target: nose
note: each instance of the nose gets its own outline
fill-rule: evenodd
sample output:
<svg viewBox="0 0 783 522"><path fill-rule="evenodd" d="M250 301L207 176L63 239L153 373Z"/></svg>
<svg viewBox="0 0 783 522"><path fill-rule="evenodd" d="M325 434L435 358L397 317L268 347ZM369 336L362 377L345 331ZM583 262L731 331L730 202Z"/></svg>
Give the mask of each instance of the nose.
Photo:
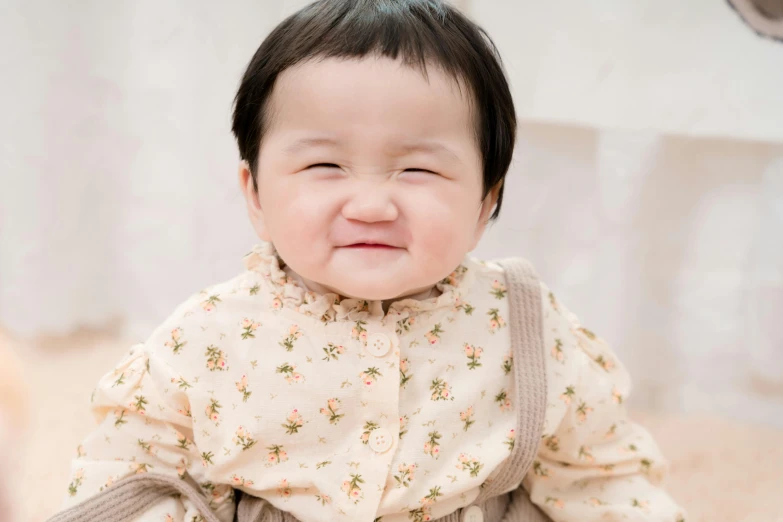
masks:
<svg viewBox="0 0 783 522"><path fill-rule="evenodd" d="M389 194L389 190L384 183L375 181L363 184L350 198L345 204L342 209L342 214L345 219L361 221L370 223L396 220L398 216L398 209Z"/></svg>

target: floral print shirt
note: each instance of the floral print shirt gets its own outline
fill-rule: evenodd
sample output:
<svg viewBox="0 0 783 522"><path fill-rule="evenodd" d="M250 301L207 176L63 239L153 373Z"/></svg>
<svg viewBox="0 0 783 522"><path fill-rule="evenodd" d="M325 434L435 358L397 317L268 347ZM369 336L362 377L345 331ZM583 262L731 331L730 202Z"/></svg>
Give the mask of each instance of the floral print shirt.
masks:
<svg viewBox="0 0 783 522"><path fill-rule="evenodd" d="M507 459L516 441L516 415L506 289L501 265L467 255L451 275L439 282L432 298L395 300L385 312L381 303L312 292L283 263L271 242L259 243L245 258L246 270L231 280L204 290L183 303L145 342L137 344L99 382L90 400L99 425L79 447L65 501L66 508L102 491L129 474L152 472L191 477L200 485L218 516L227 522L233 519L235 488L264 499L302 521L425 521L440 518L474 501L484 480ZM596 520L647 520L680 522L685 515L658 486L666 466L649 433L626 418L623 404L630 390L628 375L606 343L583 326L542 283L549 401L539 455L522 484L536 504L556 522ZM202 517L189 501L173 497L146 510L142 520L198 522Z"/></svg>

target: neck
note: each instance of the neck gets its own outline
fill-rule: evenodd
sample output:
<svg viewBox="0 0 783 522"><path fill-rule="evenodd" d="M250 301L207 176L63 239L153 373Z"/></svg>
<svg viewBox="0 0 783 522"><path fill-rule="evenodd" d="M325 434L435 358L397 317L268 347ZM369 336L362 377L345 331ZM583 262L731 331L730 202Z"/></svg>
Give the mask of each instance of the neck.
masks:
<svg viewBox="0 0 783 522"><path fill-rule="evenodd" d="M389 307L393 302L405 299L411 299L422 300L439 295L439 292L435 286L435 284L423 289L416 289L403 295L383 301L382 306L384 313L388 312ZM340 293L316 282L304 278L292 270L287 264L283 269L288 275L296 280L306 288L307 290L322 294L331 293L337 293L342 297L347 297Z"/></svg>

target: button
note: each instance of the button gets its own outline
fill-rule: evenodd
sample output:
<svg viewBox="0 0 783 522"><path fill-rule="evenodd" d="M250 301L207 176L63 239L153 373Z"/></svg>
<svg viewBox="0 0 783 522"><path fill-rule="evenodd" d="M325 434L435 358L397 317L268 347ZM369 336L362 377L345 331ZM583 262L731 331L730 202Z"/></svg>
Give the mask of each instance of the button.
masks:
<svg viewBox="0 0 783 522"><path fill-rule="evenodd" d="M393 438L390 432L383 428L379 428L370 432L369 446L377 453L384 453L393 445Z"/></svg>
<svg viewBox="0 0 783 522"><path fill-rule="evenodd" d="M479 506L473 505L466 509L463 515L463 522L483 522L484 518L482 510Z"/></svg>
<svg viewBox="0 0 783 522"><path fill-rule="evenodd" d="M366 348L369 353L377 357L381 357L387 354L391 347L391 342L388 336L382 333L374 333L368 338L368 342Z"/></svg>

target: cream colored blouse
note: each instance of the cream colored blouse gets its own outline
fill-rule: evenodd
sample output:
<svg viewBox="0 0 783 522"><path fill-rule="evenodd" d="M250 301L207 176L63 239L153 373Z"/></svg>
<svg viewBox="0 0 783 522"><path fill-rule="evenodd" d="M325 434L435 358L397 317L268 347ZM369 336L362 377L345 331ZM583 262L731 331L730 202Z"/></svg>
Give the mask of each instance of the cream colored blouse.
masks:
<svg viewBox="0 0 783 522"><path fill-rule="evenodd" d="M394 301L385 312L380 301L358 300L312 291L282 262L271 243L260 243L245 258L246 270L232 280L210 287L184 302L144 343L137 344L98 384L91 401L100 426L79 446L64 508L74 505L130 474L153 472L183 476L187 471L201 486L221 520L233 520L235 488L264 499L302 521L425 521L442 517L474 501L484 480L505 460L516 441L507 293L501 265L467 256L449 277L438 283L433 294ZM658 487L666 468L658 448L647 432L627 419L623 403L631 389L628 375L606 343L581 325L542 282L549 401L539 455L523 484L533 500L554 522L630 520L683 521L685 513ZM172 498L147 510L142 520L197 522L201 516L187 500Z"/></svg>

